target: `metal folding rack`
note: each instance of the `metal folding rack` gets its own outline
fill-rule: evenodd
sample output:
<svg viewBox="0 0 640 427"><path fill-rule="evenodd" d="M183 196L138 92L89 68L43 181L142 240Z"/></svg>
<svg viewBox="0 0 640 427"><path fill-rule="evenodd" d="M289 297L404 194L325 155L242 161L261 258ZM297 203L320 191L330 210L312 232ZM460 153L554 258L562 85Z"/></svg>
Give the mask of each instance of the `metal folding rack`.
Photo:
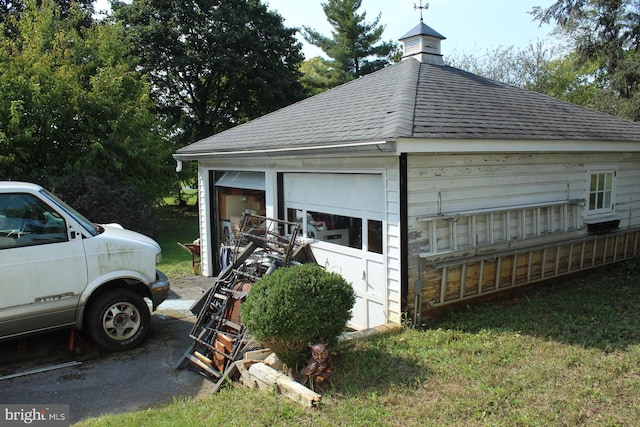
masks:
<svg viewBox="0 0 640 427"><path fill-rule="evenodd" d="M305 257L300 257L303 248L295 244L300 224L260 216L245 214L238 230L230 264L224 268L211 288L191 309L199 314L189 336L193 341L177 365L178 369L189 366L209 378L217 380L215 391L234 374L235 366L234 361L239 360L246 351L258 346L245 336L245 329L239 317L239 309L253 285L264 275L270 274L278 268L289 266L300 258L310 261L315 261L308 251Z"/></svg>

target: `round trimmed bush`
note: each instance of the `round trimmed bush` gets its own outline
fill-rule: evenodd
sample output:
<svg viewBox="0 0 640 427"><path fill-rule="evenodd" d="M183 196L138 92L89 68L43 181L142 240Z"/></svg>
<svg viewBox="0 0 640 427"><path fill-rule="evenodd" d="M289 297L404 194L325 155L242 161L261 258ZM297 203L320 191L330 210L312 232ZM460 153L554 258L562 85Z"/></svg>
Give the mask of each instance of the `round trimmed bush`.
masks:
<svg viewBox="0 0 640 427"><path fill-rule="evenodd" d="M241 309L242 322L255 339L272 349L287 367L294 368L307 357L309 343L322 342L335 344L339 335L344 332L347 321L351 318L351 310L355 302L355 294L351 285L340 275L327 271L315 264L303 264L276 270L273 274L263 277L254 285Z"/></svg>

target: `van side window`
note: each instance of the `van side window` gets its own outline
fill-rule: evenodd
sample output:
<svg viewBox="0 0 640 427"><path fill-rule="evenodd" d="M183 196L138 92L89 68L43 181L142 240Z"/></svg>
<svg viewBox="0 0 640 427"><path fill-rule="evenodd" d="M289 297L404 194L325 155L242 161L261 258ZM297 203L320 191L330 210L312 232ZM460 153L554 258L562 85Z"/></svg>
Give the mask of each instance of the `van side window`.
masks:
<svg viewBox="0 0 640 427"><path fill-rule="evenodd" d="M52 243L63 242L68 240L64 218L35 196L29 194L18 193L14 194L0 194L0 250L3 249Z"/></svg>

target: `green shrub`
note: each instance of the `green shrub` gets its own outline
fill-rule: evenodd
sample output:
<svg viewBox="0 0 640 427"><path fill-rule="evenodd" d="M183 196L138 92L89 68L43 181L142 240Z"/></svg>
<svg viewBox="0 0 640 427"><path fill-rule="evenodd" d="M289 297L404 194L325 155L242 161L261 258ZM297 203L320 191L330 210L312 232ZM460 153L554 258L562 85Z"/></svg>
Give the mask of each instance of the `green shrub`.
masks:
<svg viewBox="0 0 640 427"><path fill-rule="evenodd" d="M88 173L72 173L61 177L57 178L50 190L72 207L84 215L94 223L103 224L115 222L126 228L154 237L159 229L159 221L153 207L136 186L130 183L125 182L107 173L103 173L104 176L99 176Z"/></svg>
<svg viewBox="0 0 640 427"><path fill-rule="evenodd" d="M286 366L294 368L308 355L308 344L312 342L323 342L335 344L339 335L344 332L347 321L351 318L351 310L355 302L355 294L350 284L338 274L329 272L313 263L277 269L272 275L262 277L253 287L241 309L242 321L254 338L274 351Z"/></svg>

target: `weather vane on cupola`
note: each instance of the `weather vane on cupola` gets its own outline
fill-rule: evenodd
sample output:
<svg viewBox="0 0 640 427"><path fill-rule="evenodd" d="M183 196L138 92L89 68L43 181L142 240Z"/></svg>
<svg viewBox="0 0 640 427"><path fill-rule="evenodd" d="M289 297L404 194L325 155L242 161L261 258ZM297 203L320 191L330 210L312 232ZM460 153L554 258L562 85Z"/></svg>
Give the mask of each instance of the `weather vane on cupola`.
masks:
<svg viewBox="0 0 640 427"><path fill-rule="evenodd" d="M421 14L420 21L421 22L423 22L423 10L427 10L429 8L429 4L427 2L423 7L422 0L420 0L420 6L417 6L414 2L414 10L420 10L420 16Z"/></svg>

